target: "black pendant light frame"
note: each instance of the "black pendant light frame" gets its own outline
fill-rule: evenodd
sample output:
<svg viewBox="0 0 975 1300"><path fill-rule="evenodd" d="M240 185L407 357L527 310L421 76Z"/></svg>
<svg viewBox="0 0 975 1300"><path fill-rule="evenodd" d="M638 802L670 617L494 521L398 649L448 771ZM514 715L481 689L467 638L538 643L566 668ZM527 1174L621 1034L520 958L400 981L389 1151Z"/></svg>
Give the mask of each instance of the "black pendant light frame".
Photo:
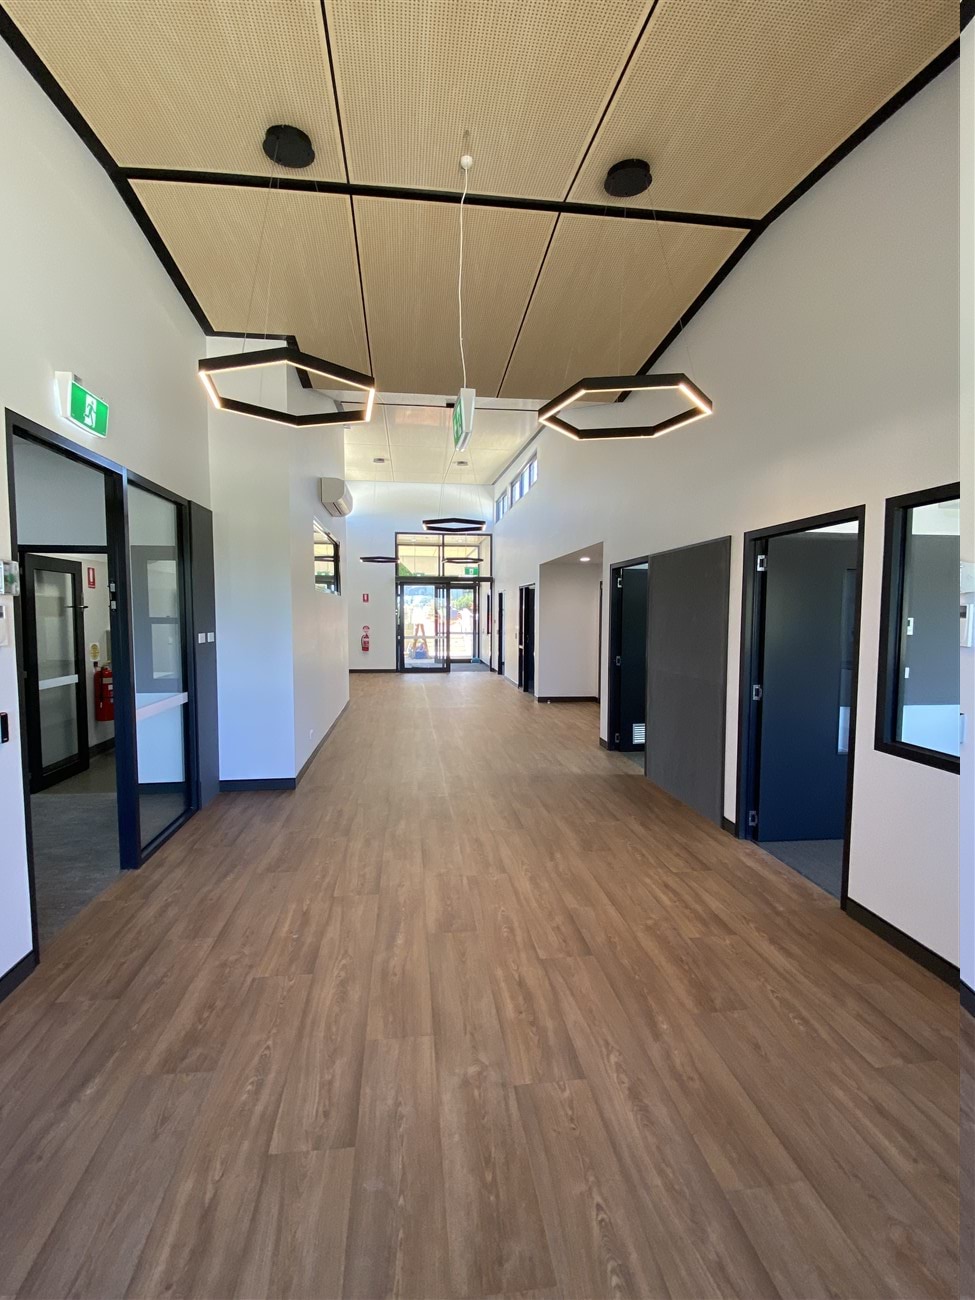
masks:
<svg viewBox="0 0 975 1300"><path fill-rule="evenodd" d="M373 377L304 352L292 345L283 345L258 351L205 358L198 362L199 375L216 409L258 418L296 428L368 423L371 419L377 386ZM366 394L364 407L358 409L297 415L287 412L222 396L217 389L214 377L222 373L258 369L271 365L285 365L334 381L338 387L360 389Z"/></svg>
<svg viewBox="0 0 975 1300"><path fill-rule="evenodd" d="M654 437L681 427L712 414L712 401L683 373L650 375L586 377L580 380L553 399L538 411L538 422L579 441ZM609 427L577 428L558 414L586 395L660 390L679 390L691 403L687 410L654 424L630 427Z"/></svg>
<svg viewBox="0 0 975 1300"><path fill-rule="evenodd" d="M428 532L446 535L464 534L474 532L483 532L487 521L462 517L427 518L422 521L424 530Z"/></svg>
<svg viewBox="0 0 975 1300"><path fill-rule="evenodd" d="M359 557L361 563L368 564L397 564L397 559L395 556L372 555L368 556L363 556Z"/></svg>

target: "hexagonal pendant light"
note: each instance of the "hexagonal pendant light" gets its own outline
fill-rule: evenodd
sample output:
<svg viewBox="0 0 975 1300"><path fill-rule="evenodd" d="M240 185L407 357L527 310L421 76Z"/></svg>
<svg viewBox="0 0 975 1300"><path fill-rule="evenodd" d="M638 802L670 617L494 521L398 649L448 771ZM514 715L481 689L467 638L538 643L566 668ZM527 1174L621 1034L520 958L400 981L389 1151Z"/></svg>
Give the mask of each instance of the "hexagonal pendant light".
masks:
<svg viewBox="0 0 975 1300"><path fill-rule="evenodd" d="M650 375L588 377L580 380L541 408L538 413L539 422L576 440L600 440L653 437L674 430L711 414L714 408L711 400L683 373ZM654 424L629 427L603 427L577 428L558 414L586 395L644 391L679 390L691 405L687 410Z"/></svg>
<svg viewBox="0 0 975 1300"><path fill-rule="evenodd" d="M424 519L422 522L424 531L446 535L464 534L484 531L486 520L455 516Z"/></svg>
<svg viewBox="0 0 975 1300"><path fill-rule="evenodd" d="M376 389L374 378L301 351L296 346L284 345L259 351L204 358L198 364L199 375L216 409L250 416L297 428L368 423L371 418ZM365 394L364 405L359 409L297 415L287 412L222 396L216 387L215 376L228 372L259 369L269 365L286 365L335 381L337 387L361 389Z"/></svg>

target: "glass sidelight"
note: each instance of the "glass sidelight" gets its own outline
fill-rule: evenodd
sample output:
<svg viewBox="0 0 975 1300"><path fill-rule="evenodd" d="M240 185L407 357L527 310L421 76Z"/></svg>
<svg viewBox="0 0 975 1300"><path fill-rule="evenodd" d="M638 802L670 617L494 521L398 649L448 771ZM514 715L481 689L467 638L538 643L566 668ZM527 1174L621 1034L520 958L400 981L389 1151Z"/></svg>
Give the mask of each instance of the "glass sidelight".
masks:
<svg viewBox="0 0 975 1300"><path fill-rule="evenodd" d="M128 495L137 746L139 815L143 849L185 814L192 804L188 762L189 698L186 674L186 624L183 593L183 567L185 561L178 508L172 501L131 485Z"/></svg>

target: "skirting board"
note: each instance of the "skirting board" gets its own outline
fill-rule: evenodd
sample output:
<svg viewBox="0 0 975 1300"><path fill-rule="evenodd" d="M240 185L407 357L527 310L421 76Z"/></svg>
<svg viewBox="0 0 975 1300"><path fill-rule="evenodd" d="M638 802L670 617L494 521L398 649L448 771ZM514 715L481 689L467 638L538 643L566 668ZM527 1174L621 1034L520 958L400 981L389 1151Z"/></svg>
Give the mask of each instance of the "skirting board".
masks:
<svg viewBox="0 0 975 1300"><path fill-rule="evenodd" d="M960 1000L962 1008L971 1015L975 1017L975 989L972 989L966 982L960 981Z"/></svg>
<svg viewBox="0 0 975 1300"><path fill-rule="evenodd" d="M845 909L848 915L952 987L959 987L960 981L959 968L851 898L847 898Z"/></svg>
<svg viewBox="0 0 975 1300"><path fill-rule="evenodd" d="M92 757L100 756L114 750L115 744L114 736L95 744L89 747L89 755Z"/></svg>
<svg viewBox="0 0 975 1300"><path fill-rule="evenodd" d="M726 817L722 817L721 828L733 837L737 838L737 826L733 821Z"/></svg>
<svg viewBox="0 0 975 1300"><path fill-rule="evenodd" d="M395 668L349 668L349 674L394 674L399 671Z"/></svg>
<svg viewBox="0 0 975 1300"><path fill-rule="evenodd" d="M585 696L537 696L536 698L539 703L566 703L589 702L598 702L598 696L587 695Z"/></svg>
<svg viewBox="0 0 975 1300"><path fill-rule="evenodd" d="M601 736L599 738L599 743L601 747L607 750L609 749L609 744L607 739Z"/></svg>
<svg viewBox="0 0 975 1300"><path fill-rule="evenodd" d="M295 790L350 705L348 701L296 776L288 778L264 778L237 780L220 780L220 793L275 791L290 791Z"/></svg>
<svg viewBox="0 0 975 1300"><path fill-rule="evenodd" d="M27 954L0 978L0 1002L8 996L32 973L37 964L34 951Z"/></svg>

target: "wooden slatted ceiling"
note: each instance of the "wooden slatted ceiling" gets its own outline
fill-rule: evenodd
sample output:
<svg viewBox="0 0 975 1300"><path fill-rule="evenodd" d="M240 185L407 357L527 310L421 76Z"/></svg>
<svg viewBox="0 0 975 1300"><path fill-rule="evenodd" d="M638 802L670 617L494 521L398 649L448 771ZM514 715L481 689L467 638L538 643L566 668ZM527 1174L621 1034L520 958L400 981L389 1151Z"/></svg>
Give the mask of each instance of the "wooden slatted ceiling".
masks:
<svg viewBox="0 0 975 1300"><path fill-rule="evenodd" d="M461 386L462 375L458 336L457 282L460 214L456 206L377 199L355 199L355 206L367 313L377 382L381 391L455 394ZM465 342L469 385L484 395L495 396L555 220L548 214L471 207L465 211L465 261L464 276Z"/></svg>
<svg viewBox="0 0 975 1300"><path fill-rule="evenodd" d="M563 199L648 11L649 0L439 0L327 0L337 86L348 151L350 179L357 182L445 189L460 188L459 157L465 150L465 131L476 162L471 187L480 192Z"/></svg>
<svg viewBox="0 0 975 1300"><path fill-rule="evenodd" d="M500 394L512 398L541 394L553 396L583 375L636 373L648 355L743 238L743 232L721 228L575 216L561 216Z"/></svg>
<svg viewBox="0 0 975 1300"><path fill-rule="evenodd" d="M295 334L301 348L348 367L370 370L355 253L350 200L340 196L240 188L152 181L135 183L134 189L216 331ZM267 214L262 253L258 259L265 210Z"/></svg>
<svg viewBox="0 0 975 1300"><path fill-rule="evenodd" d="M661 0L569 197L576 201L605 202L603 182L608 167L621 158L639 156L649 160L655 180L647 194L634 201L641 206L760 218L958 35L958 7L940 0L751 0Z"/></svg>
<svg viewBox="0 0 975 1300"><path fill-rule="evenodd" d="M317 161L306 174L329 179L345 179L320 0L114 0L5 0L5 9L118 164L264 175L273 171L261 148L266 128L281 121L299 126L312 137Z"/></svg>

